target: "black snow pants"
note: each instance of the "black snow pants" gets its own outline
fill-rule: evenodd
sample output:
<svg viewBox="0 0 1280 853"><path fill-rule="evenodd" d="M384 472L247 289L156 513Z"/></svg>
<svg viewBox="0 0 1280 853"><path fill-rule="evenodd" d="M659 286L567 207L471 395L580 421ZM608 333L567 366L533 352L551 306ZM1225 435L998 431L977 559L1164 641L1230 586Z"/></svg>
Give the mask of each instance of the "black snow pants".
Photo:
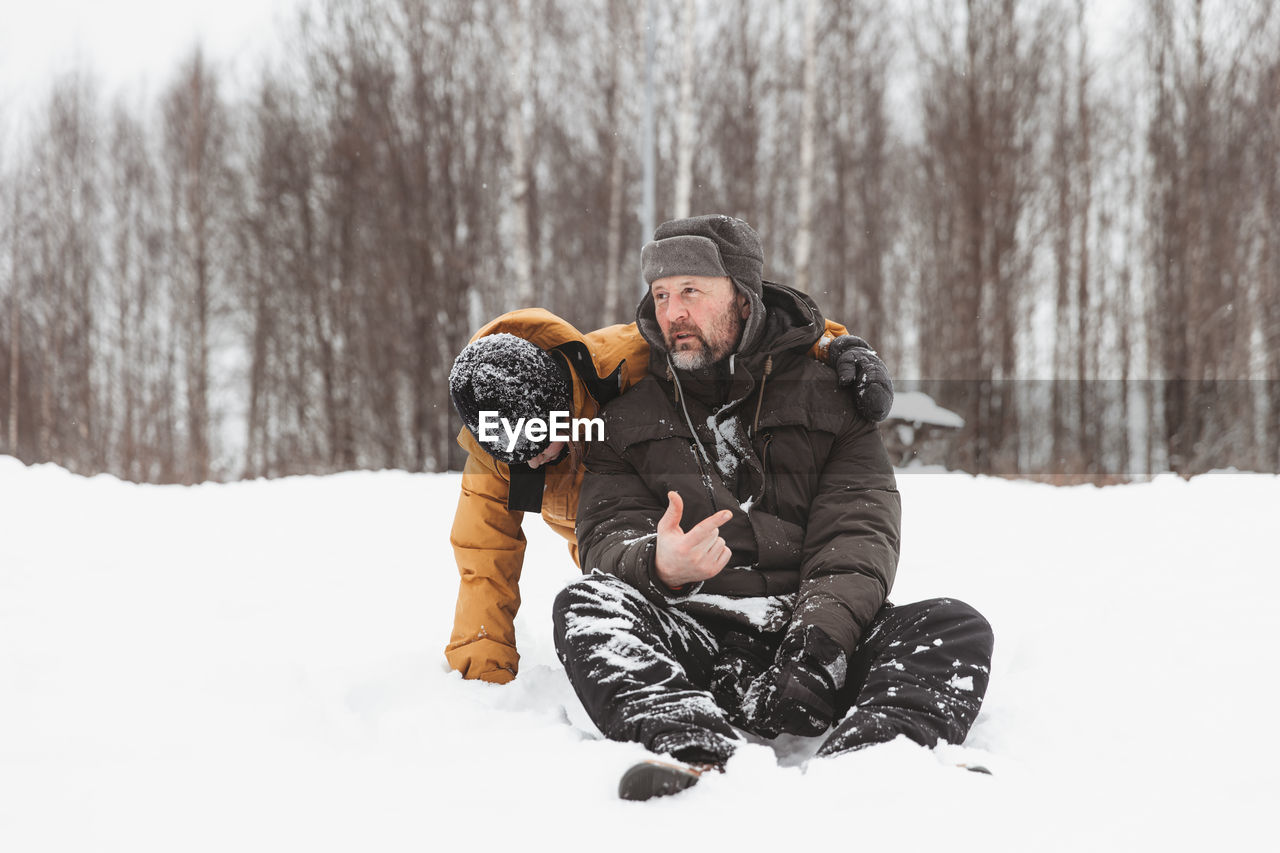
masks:
<svg viewBox="0 0 1280 853"><path fill-rule="evenodd" d="M724 761L733 753L740 737L708 690L722 635L731 626L713 625L680 610L656 605L615 576L594 572L566 586L556 598L553 611L555 645L568 677L593 722L609 739L640 742L655 753L697 755ZM850 660L847 680L837 699L837 722L817 754L832 756L894 739L899 733L924 746L963 742L978 713L988 682L993 639L988 622L970 606L954 599L936 599L905 605L884 605ZM776 647L781 634L761 635Z"/></svg>

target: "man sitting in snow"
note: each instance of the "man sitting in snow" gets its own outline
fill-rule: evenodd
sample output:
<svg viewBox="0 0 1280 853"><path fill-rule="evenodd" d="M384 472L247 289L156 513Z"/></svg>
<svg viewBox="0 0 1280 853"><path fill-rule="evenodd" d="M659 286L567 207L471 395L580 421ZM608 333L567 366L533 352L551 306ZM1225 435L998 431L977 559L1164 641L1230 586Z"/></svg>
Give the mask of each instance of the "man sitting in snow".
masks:
<svg viewBox="0 0 1280 853"><path fill-rule="evenodd" d="M758 735L821 735L834 725L817 754L831 757L903 735L926 746L963 741L978 712L988 679L993 634L983 617L961 601L938 599L902 606L887 603L898 560L900 504L893 472L875 425L857 415L830 368L804 355L822 335L824 319L808 295L762 280L763 258L758 236L746 223L721 215L664 222L641 255L649 291L638 306L637 325L650 346L649 376L604 409L605 439L589 445L576 527L585 575L558 594L553 611L557 652L585 709L606 737L637 742L686 766L644 762L624 776L620 795L639 800L688 787L708 768L722 768L740 741L739 728Z"/></svg>

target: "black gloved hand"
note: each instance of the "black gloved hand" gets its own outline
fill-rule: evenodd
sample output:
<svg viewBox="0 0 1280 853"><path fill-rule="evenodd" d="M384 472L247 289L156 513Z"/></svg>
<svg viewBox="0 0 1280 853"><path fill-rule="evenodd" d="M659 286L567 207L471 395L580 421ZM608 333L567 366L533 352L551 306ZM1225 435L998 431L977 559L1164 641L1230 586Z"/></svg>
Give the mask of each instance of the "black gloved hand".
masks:
<svg viewBox="0 0 1280 853"><path fill-rule="evenodd" d="M829 364L836 369L840 386L852 388L855 407L862 416L875 424L888 417L894 398L893 384L886 366L864 339L854 335L843 335L832 340L828 347Z"/></svg>
<svg viewBox="0 0 1280 853"><path fill-rule="evenodd" d="M759 635L733 631L726 635L720 645L720 650L713 667L710 690L718 705L726 711L729 721L734 725L745 728L746 721L742 711L742 700L751 682L769 667L773 661L774 656L769 644Z"/></svg>
<svg viewBox="0 0 1280 853"><path fill-rule="evenodd" d="M835 715L836 694L844 684L848 661L843 650L820 628L811 625L789 631L778 650L774 663L750 684L741 703L746 724L742 727L769 738L782 733L809 736L821 735L831 724Z"/></svg>

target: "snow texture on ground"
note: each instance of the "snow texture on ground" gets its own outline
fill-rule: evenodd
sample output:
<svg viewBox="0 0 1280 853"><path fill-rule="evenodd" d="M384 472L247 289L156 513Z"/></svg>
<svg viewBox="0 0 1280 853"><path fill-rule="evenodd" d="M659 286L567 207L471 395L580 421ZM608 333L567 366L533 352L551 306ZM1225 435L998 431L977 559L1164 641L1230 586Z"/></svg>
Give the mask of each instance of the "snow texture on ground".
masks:
<svg viewBox="0 0 1280 853"><path fill-rule="evenodd" d="M576 573L561 540L531 519L519 627L521 676L507 687L462 681L443 660L457 586L448 538L459 476L362 473L187 488L138 486L0 458L0 851L395 851L536 849L591 850L715 849L964 850L1263 850L1275 843L1271 806L1280 793L1280 753L1268 722L1276 712L1279 477L1226 473L1105 489L1027 484L921 469L899 472L904 512L902 561L893 600L949 595L967 600L988 615L998 637L992 683L983 711L965 746L928 750L901 741L831 760L805 762L817 742L794 738L748 745L719 775L676 797L640 805L616 800L616 779L644 750L599 739L554 657L549 614L551 598ZM966 773L955 762L982 762L995 776Z"/></svg>

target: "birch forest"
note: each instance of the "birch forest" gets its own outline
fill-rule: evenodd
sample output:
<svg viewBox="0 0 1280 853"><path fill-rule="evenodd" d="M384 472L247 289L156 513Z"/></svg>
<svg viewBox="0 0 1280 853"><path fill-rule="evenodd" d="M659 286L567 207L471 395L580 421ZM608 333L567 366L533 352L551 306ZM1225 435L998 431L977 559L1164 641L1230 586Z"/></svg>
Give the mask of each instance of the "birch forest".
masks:
<svg viewBox="0 0 1280 853"><path fill-rule="evenodd" d="M52 80L33 110L0 116L0 454L143 482L184 483L372 468L442 471L460 466L446 374L475 328L506 310L541 305L585 331L632 320L641 291L638 250L646 239L644 145L653 139L655 220L716 211L749 220L766 245L766 277L810 292L825 313L873 343L903 390L922 390L966 420L944 453L951 469L1105 483L1170 471L1186 476L1219 468L1280 472L1280 12L1270 0L1135 0L1132 16L1104 30L1090 23L1098 0L651 0L315 0L280 35L285 48L236 85L198 46L148 93L105 91L86 67ZM651 75L654 110L646 122L646 81Z"/></svg>

